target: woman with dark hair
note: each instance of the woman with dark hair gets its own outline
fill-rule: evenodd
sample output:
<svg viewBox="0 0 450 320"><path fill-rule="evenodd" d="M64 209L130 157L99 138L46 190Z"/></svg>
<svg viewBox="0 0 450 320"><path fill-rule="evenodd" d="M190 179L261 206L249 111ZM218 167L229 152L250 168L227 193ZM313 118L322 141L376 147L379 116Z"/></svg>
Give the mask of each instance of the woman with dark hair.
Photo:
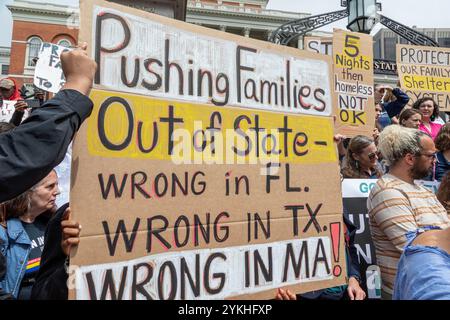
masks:
<svg viewBox="0 0 450 320"><path fill-rule="evenodd" d="M436 156L435 175L436 180L440 181L445 174L450 171L450 123L447 123L442 127L437 136L435 140L435 146L439 151Z"/></svg>
<svg viewBox="0 0 450 320"><path fill-rule="evenodd" d="M377 148L373 140L365 136L359 135L351 139L348 145L345 167L342 170L342 174L344 178L359 179L379 179L383 174L378 161L378 153Z"/></svg>
<svg viewBox="0 0 450 320"><path fill-rule="evenodd" d="M422 115L422 120L419 126L419 130L424 132L431 136L434 141L439 131L443 124L436 123L435 121L439 116L439 107L433 99L429 97L425 97L417 100L414 104L413 108L419 111Z"/></svg>
<svg viewBox="0 0 450 320"><path fill-rule="evenodd" d="M0 281L0 289L11 294L14 298L22 300L30 300L31 292L37 274L39 270L41 256L44 245L44 234L49 220L56 211L56 198L59 193L57 176L54 170L42 180L28 191L13 199L3 203L4 219L0 227L0 246L1 252L5 255L7 263L6 274Z"/></svg>
<svg viewBox="0 0 450 320"><path fill-rule="evenodd" d="M404 109L400 114L399 119L399 123L400 125L408 128L419 129L420 124L422 119L422 115L419 111L415 109L410 108L408 109Z"/></svg>

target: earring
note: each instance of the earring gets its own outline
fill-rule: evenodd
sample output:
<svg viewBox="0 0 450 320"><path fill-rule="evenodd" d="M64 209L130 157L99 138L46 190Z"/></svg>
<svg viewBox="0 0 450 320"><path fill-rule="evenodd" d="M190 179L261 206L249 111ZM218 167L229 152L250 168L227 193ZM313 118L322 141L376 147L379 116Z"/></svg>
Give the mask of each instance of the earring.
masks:
<svg viewBox="0 0 450 320"><path fill-rule="evenodd" d="M359 161L357 160L356 159L355 164L356 167L359 171Z"/></svg>

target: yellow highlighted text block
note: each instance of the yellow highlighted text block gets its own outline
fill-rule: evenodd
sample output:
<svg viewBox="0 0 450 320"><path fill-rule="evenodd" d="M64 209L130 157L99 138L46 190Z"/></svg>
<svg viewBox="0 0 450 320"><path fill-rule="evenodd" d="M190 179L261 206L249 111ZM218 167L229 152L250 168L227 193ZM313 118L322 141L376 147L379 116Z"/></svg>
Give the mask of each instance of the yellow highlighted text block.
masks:
<svg viewBox="0 0 450 320"><path fill-rule="evenodd" d="M272 112L223 107L214 107L183 102L159 100L143 96L96 90L92 90L91 97L94 103L93 113L88 122L87 144L89 153L94 156L109 158L120 158L164 160L187 163L202 163L206 161L217 164L256 163L261 161L302 163L307 164L328 163L337 162L337 157L333 140L333 120L329 117L321 117L294 115L288 115Z"/></svg>

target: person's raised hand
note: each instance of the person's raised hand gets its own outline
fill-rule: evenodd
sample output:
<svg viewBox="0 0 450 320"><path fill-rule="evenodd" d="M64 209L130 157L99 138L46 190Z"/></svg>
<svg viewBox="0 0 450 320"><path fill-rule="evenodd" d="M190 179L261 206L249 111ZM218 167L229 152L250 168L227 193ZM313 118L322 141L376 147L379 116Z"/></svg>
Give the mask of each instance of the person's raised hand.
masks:
<svg viewBox="0 0 450 320"><path fill-rule="evenodd" d="M27 103L25 102L27 101L22 100L18 100L15 104L14 106L15 110L16 111L23 112L29 107Z"/></svg>
<svg viewBox="0 0 450 320"><path fill-rule="evenodd" d="M275 299L278 300L297 300L297 299L296 295L289 290L285 290L280 288L278 290L277 288L277 293Z"/></svg>
<svg viewBox="0 0 450 320"><path fill-rule="evenodd" d="M71 248L78 245L80 241L80 235L81 227L78 222L71 220L71 210L69 206L63 214L61 221L62 237L61 246L63 253L67 256L69 256Z"/></svg>
<svg viewBox="0 0 450 320"><path fill-rule="evenodd" d="M34 96L34 98L40 100L44 100L45 98L45 93L41 90L36 90Z"/></svg>
<svg viewBox="0 0 450 320"><path fill-rule="evenodd" d="M347 289L347 292L349 296L350 300L363 300L366 298L366 294L364 290L360 287L359 283L354 277L350 277Z"/></svg>
<svg viewBox="0 0 450 320"><path fill-rule="evenodd" d="M333 138L334 142L336 142L338 144L342 143L344 139L345 140L347 137L344 135L340 134L336 134L336 136L335 134Z"/></svg>
<svg viewBox="0 0 450 320"><path fill-rule="evenodd" d="M61 63L64 74L66 78L66 82L63 89L71 89L76 90L87 96L92 88L93 81L97 68L96 62L88 56L86 49L88 44L84 43L72 51L66 51L61 54Z"/></svg>

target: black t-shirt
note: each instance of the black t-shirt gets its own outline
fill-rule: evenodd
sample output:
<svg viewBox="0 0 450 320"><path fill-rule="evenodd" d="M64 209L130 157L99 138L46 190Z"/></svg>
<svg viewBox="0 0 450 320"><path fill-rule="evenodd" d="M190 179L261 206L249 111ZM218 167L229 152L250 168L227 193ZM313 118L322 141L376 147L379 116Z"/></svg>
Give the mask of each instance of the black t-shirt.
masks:
<svg viewBox="0 0 450 320"><path fill-rule="evenodd" d="M26 300L30 299L32 286L32 281L37 275L39 270L41 257L44 246L44 235L47 224L37 218L33 223L22 222L23 227L27 234L31 242L31 250L29 254L25 274L21 286L18 299L22 300Z"/></svg>

